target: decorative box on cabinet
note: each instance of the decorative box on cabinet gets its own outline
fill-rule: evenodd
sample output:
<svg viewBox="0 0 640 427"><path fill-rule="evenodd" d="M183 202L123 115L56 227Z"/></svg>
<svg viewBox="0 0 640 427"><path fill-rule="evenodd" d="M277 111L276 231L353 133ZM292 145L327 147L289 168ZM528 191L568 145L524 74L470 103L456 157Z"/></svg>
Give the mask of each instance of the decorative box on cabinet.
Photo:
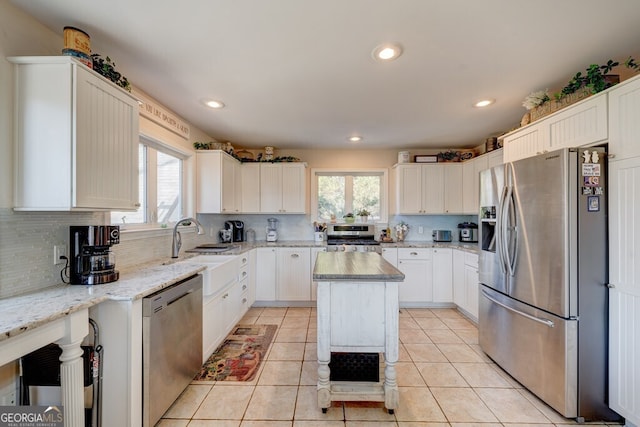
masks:
<svg viewBox="0 0 640 427"><path fill-rule="evenodd" d="M15 104L16 176L15 210L65 211L74 210L135 210L139 207L138 196L138 144L139 112L138 101L127 92L69 56L52 57L11 57L7 59L15 64L16 92Z"/></svg>
<svg viewBox="0 0 640 427"><path fill-rule="evenodd" d="M196 160L197 168L196 179L197 205L196 209L198 213L239 213L241 201L240 197L241 189L240 162L221 150L204 150L196 152Z"/></svg>
<svg viewBox="0 0 640 427"><path fill-rule="evenodd" d="M260 163L260 212L265 213L288 214L294 213L299 214L305 213L306 201L306 163Z"/></svg>

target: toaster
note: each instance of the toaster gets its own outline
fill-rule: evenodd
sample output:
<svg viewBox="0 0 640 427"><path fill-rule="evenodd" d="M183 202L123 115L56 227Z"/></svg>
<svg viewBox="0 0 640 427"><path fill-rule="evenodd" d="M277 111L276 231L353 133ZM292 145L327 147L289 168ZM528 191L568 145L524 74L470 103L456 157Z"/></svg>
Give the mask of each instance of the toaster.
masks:
<svg viewBox="0 0 640 427"><path fill-rule="evenodd" d="M451 242L452 240L452 235L450 230L433 230L432 235L432 240L435 242Z"/></svg>

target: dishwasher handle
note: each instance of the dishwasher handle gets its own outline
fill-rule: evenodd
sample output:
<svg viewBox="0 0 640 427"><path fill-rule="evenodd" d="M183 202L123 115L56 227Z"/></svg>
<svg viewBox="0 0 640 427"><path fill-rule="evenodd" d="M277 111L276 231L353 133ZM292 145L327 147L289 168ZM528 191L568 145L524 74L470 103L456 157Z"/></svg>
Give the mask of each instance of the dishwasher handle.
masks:
<svg viewBox="0 0 640 427"><path fill-rule="evenodd" d="M191 288L193 289L190 289L184 293L172 299L166 303L166 305L167 307L178 301L183 298L187 296L195 291L195 289Z"/></svg>

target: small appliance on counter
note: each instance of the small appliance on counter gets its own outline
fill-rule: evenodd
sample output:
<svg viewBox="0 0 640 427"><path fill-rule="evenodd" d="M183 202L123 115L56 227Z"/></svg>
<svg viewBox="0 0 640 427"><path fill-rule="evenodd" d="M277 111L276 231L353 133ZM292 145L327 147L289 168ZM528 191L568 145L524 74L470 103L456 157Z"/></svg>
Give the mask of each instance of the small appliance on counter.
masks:
<svg viewBox="0 0 640 427"><path fill-rule="evenodd" d="M451 242L452 240L452 234L450 230L433 230L432 234L432 238L433 242Z"/></svg>
<svg viewBox="0 0 640 427"><path fill-rule="evenodd" d="M268 221L268 225L266 229L266 241L269 242L276 242L278 237L277 232L277 227L279 220L276 218L268 218L267 221Z"/></svg>
<svg viewBox="0 0 640 427"><path fill-rule="evenodd" d="M478 243L478 224L471 222L464 222L459 224L458 223L459 235L459 241L467 243Z"/></svg>
<svg viewBox="0 0 640 427"><path fill-rule="evenodd" d="M71 284L82 285L91 285L108 283L117 281L119 277L119 272L115 270L115 256L109 248L114 244L119 243L119 226L104 225L106 226L70 226L70 254L69 261L70 271L69 276Z"/></svg>
<svg viewBox="0 0 640 427"><path fill-rule="evenodd" d="M235 220L225 221L225 230L231 230L231 238L230 242L244 242L244 225L243 221Z"/></svg>

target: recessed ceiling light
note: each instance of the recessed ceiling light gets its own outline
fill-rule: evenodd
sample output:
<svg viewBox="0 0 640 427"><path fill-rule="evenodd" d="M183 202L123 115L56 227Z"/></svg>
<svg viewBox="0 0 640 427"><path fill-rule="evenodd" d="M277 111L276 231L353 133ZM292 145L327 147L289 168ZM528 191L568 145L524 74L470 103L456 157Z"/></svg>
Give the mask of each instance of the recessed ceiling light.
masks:
<svg viewBox="0 0 640 427"><path fill-rule="evenodd" d="M223 102L215 100L207 100L203 102L208 106L208 107L216 109L220 109L225 107L225 105Z"/></svg>
<svg viewBox="0 0 640 427"><path fill-rule="evenodd" d="M402 53L402 49L400 45L392 43L386 43L378 46L373 50L372 55L375 60L382 61L390 61L395 59L399 57Z"/></svg>
<svg viewBox="0 0 640 427"><path fill-rule="evenodd" d="M481 100L475 103L474 106L477 107L485 107L490 105L494 103L496 101L493 99L484 99L486 100Z"/></svg>
<svg viewBox="0 0 640 427"><path fill-rule="evenodd" d="M358 142L362 141L363 138L360 136L352 136L347 139L351 142Z"/></svg>

